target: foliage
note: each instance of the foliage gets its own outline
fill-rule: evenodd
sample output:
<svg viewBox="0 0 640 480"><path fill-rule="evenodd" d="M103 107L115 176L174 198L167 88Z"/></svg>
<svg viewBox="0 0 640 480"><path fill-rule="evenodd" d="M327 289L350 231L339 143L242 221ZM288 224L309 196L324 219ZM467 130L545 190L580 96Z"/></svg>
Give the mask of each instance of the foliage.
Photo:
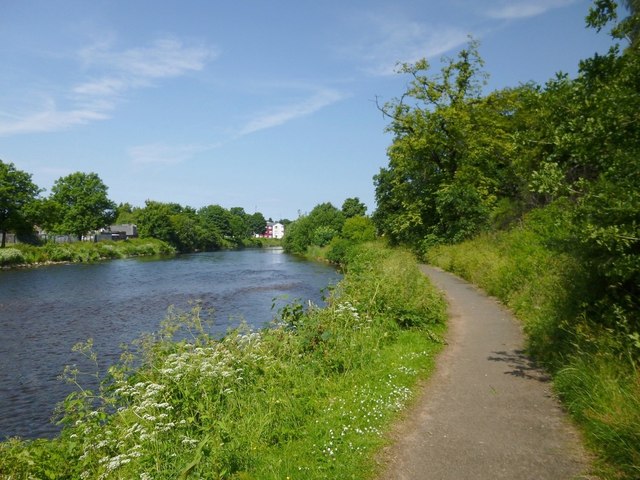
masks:
<svg viewBox="0 0 640 480"><path fill-rule="evenodd" d="M4 478L212 478L370 478L376 471L379 452L391 421L410 399L416 382L431 370L444 317L444 303L417 269L414 257L369 245L353 258L352 270L333 293L326 308L294 306L285 307L271 328L256 332L242 326L218 340L206 335L206 313L196 307L191 313L171 312L159 334L141 339L138 358L126 350L121 363L111 367L98 391L79 390L64 402L63 432L58 439L27 442L16 439L0 444L0 475ZM401 319L396 308L386 308L380 292L384 285L399 289L405 304ZM90 342L79 345L76 350L97 362ZM403 328L408 317L423 328ZM69 379L75 383L79 372L69 369ZM377 263L382 257L384 268Z"/></svg>
<svg viewBox="0 0 640 480"><path fill-rule="evenodd" d="M486 227L499 195L515 195L521 184L509 159L514 150L517 133L526 123L520 112L522 106L532 95L530 86L497 92L482 99L479 92L485 75L481 71L483 63L477 51L477 44L471 40L468 47L459 52L457 59L446 59L440 74L428 76L429 65L425 60L403 65L399 72L411 78L407 91L400 98L387 103L380 109L391 121L388 129L395 136L388 150L389 164L374 177L378 207L373 217L379 231L393 242L416 246L428 238L431 243L459 241L471 237Z"/></svg>
<svg viewBox="0 0 640 480"><path fill-rule="evenodd" d="M343 212L327 202L316 205L312 211L306 216L302 216L297 220L288 225L283 244L286 251L291 253L304 254L309 246L313 245L322 247L326 245L341 232L345 219Z"/></svg>
<svg viewBox="0 0 640 480"><path fill-rule="evenodd" d="M373 222L370 218L362 216L353 216L346 219L341 232L341 237L347 240L358 243L373 241L376 237L375 226Z"/></svg>
<svg viewBox="0 0 640 480"><path fill-rule="evenodd" d="M638 478L640 415L638 400L640 349L640 97L639 4L636 0L627 1L625 14L614 0L595 0L586 24L599 30L612 24L612 38L622 40L607 52L581 61L575 79L560 72L543 86L527 85L481 95L471 86L478 84L481 62L473 43L458 55L458 61L448 60L439 75L426 75L426 60L400 68L411 80L404 95L382 107L394 138L388 152L389 163L375 178L378 209L373 216L379 231L392 242L407 245L437 264L461 274L503 300L524 320L531 350L550 367L567 406L585 427L595 449L625 478ZM473 239L457 246L442 246Z"/></svg>
<svg viewBox="0 0 640 480"><path fill-rule="evenodd" d="M107 196L108 187L104 184L97 174L76 172L65 177L59 178L55 183L49 200L54 204L57 216L49 221L54 232L65 234L74 234L79 238L90 232L109 225L115 217L115 205Z"/></svg>
<svg viewBox="0 0 640 480"><path fill-rule="evenodd" d="M640 377L636 366L640 346L612 323L604 323L602 316L592 314L588 300L593 288L591 267L572 255L559 252L556 247L557 231L566 231L558 214L563 210L552 206L529 216L523 226L504 232L483 235L462 244L432 248L428 253L428 260L469 280L503 301L523 322L528 337L529 351L552 371L556 389L572 414L584 429L589 443L605 463L600 467L607 471L607 463L618 473L602 473L602 478L637 478L640 455Z"/></svg>
<svg viewBox="0 0 640 480"><path fill-rule="evenodd" d="M15 260L3 264L18 264L23 265L44 264L52 262L89 262L137 256L162 255L174 254L175 250L169 245L159 240L151 239L131 239L124 241L85 242L63 243L48 243L38 246L23 244L17 244L11 249L5 249L1 251L17 251L20 255L13 253L9 256ZM0 260L0 266L4 262Z"/></svg>
<svg viewBox="0 0 640 480"><path fill-rule="evenodd" d="M77 172L57 180L48 198L37 198L41 190L31 182L31 175L15 169L13 165L0 162L0 232L3 241L0 245L4 248L6 232L30 233L36 224L48 233L73 234L79 239L84 235L107 226L115 220L118 224L135 223L141 238L153 238L169 243L180 252L187 252L249 246L260 246L261 242L252 238L257 234L265 233L266 221L262 213L247 214L241 207L234 207L228 210L218 205L210 205L197 210L177 204L147 200L143 208L134 207L126 202L117 206L107 198L107 187L95 173L85 173ZM58 255L64 259L67 255Z"/></svg>
<svg viewBox="0 0 640 480"><path fill-rule="evenodd" d="M351 252L356 249L359 244L374 241L376 238L375 226L370 218L361 216L356 216L346 219L340 234L332 239L323 255L329 262L342 266L346 265L351 257Z"/></svg>
<svg viewBox="0 0 640 480"><path fill-rule="evenodd" d="M12 163L5 163L0 160L0 231L1 239L0 248L5 248L5 236L7 231L31 231L33 226L30 222L28 206L35 202L40 190L31 180L31 175L25 172L16 169Z"/></svg>
<svg viewBox="0 0 640 480"><path fill-rule="evenodd" d="M177 235L173 230L171 224L171 216L179 214L183 209L180 205L173 203L165 203L148 200L145 203L145 207L134 212L139 236L142 238L155 238L173 244L177 243Z"/></svg>
<svg viewBox="0 0 640 480"><path fill-rule="evenodd" d="M347 198L343 203L341 210L345 218L347 219L358 216L365 216L367 208L365 204L360 201L358 197L353 197L351 198Z"/></svg>
<svg viewBox="0 0 640 480"><path fill-rule="evenodd" d="M158 238L169 243L181 252L208 251L223 248L241 247L254 244L252 238L254 234L264 232L266 222L263 215L259 211L249 216L241 207L235 207L228 210L218 205L210 205L197 210L174 203L165 203L147 200L143 209L133 209L132 214L141 237L146 238Z"/></svg>
<svg viewBox="0 0 640 480"><path fill-rule="evenodd" d="M22 253L19 249L13 248L2 248L0 251L0 267L23 264L26 262Z"/></svg>
<svg viewBox="0 0 640 480"><path fill-rule="evenodd" d="M131 204L127 203L121 203L116 207L115 218L115 224L135 224L136 220L134 213L134 208Z"/></svg>

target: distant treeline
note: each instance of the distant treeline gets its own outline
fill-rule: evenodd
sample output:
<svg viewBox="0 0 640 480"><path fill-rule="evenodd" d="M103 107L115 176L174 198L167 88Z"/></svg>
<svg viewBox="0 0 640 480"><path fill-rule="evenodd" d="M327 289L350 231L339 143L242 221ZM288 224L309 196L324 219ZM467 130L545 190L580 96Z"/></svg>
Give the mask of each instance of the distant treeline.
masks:
<svg viewBox="0 0 640 480"><path fill-rule="evenodd" d="M154 238L165 241L179 251L211 250L252 244L254 235L264 233L267 221L262 213L247 214L242 207L226 209L218 205L211 205L198 209L173 203L165 203L148 200L143 208L133 207L128 203L117 205L107 197L108 188L97 174L77 172L57 179L48 197L40 196L43 190L33 183L29 173L16 169L14 165L0 161L0 221L1 247L5 246L7 233L12 232L20 235L28 235L38 228L52 235L72 235L79 239L91 232L108 227L112 224L135 223L141 238Z"/></svg>

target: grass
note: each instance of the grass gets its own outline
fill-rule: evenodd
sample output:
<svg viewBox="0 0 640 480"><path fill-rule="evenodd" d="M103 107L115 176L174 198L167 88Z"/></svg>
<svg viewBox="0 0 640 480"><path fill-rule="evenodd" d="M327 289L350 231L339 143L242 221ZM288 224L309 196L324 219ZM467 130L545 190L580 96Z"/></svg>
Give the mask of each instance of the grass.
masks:
<svg viewBox="0 0 640 480"><path fill-rule="evenodd" d="M473 240L458 245L435 247L426 254L430 263L455 273L479 286L505 303L521 319L528 338L529 351L548 367L554 377L554 387L568 410L584 432L586 441L598 456L598 473L602 478L621 479L640 479L640 376L634 360L623 352L629 351L626 339L600 324L598 318L590 318L583 305L589 294L588 273L575 256L559 253L548 247L534 225L526 224L510 231L482 235Z"/></svg>
<svg viewBox="0 0 640 480"><path fill-rule="evenodd" d="M218 340L205 334L208 317L202 310L170 313L157 334L142 338L133 353L125 351L122 363L111 367L98 393L79 390L65 401L62 420L65 426L59 439L27 441L15 439L0 444L0 478L142 478L282 479L373 478L380 468L378 456L390 424L411 399L418 380L429 375L441 343L438 339L444 328L445 304L418 269L412 255L369 244L354 251L343 280L332 292L326 308L290 304L280 311L271 327L257 332L242 326ZM76 348L91 360L98 362L89 342ZM67 377L75 383L80 373L69 368Z"/></svg>
<svg viewBox="0 0 640 480"><path fill-rule="evenodd" d="M65 243L49 243L39 246L24 244L18 244L13 247L0 249L0 267L42 264L57 262L80 262L84 263L135 256L164 255L175 253L174 249L164 242L154 239L131 239L124 241L85 242Z"/></svg>

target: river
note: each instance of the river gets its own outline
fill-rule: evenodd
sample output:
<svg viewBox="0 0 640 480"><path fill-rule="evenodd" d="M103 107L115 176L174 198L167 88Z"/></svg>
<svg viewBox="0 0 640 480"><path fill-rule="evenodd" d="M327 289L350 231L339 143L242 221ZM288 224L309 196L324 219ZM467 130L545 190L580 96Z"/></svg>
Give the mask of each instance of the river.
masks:
<svg viewBox="0 0 640 480"><path fill-rule="evenodd" d="M72 392L72 387L59 379L64 367L80 361L71 351L74 344L93 338L101 369L118 360L121 344L133 341L144 332L156 331L170 306L187 311L195 301L216 313L212 334L222 334L242 320L257 328L267 325L274 315L272 305L277 298L277 308L294 299L322 303L323 289L339 281L339 274L328 266L306 261L283 253L281 249L268 248L193 254L161 259L141 258L117 260L102 263L57 265L31 269L0 271L0 441L12 435L26 438L52 437L60 430L51 420L55 405Z"/></svg>

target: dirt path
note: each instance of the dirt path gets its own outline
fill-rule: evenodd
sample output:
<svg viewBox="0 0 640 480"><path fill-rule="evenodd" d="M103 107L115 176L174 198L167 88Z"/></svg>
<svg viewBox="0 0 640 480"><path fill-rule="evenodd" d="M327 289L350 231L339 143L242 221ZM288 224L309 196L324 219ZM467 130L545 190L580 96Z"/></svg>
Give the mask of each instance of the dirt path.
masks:
<svg viewBox="0 0 640 480"><path fill-rule="evenodd" d="M522 330L508 311L470 285L454 276L434 268L423 266L422 270L446 295L449 303L450 324L446 348L439 358L437 370L425 387L423 395L396 433L397 440L388 451L388 468L381 478L385 480L463 480L467 479L554 480L595 478L587 476L589 461L578 437L552 393L548 377L524 355Z"/></svg>

